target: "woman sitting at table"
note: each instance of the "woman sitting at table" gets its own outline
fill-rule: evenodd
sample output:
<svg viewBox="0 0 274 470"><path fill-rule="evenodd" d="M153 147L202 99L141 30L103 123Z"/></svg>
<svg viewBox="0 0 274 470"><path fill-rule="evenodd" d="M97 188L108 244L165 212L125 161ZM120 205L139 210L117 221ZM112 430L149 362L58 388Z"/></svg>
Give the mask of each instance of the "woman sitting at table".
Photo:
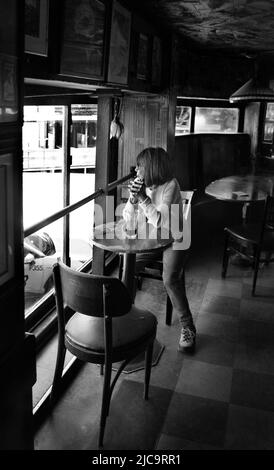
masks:
<svg viewBox="0 0 274 470"><path fill-rule="evenodd" d="M163 227L169 229L175 242L163 250L163 282L172 304L174 310L179 318L181 329L181 334L179 342L179 351L194 349L195 344L196 332L185 289L184 271L188 251L180 249L180 244L182 240L183 224L183 211L179 183L173 176L171 161L166 151L161 148L145 148L137 157L136 171L137 177L129 184L130 195L123 212L124 218L128 218L134 211L137 204L141 208L149 223L158 228ZM136 255L136 273L145 267L149 267L149 263L154 261L160 255L153 253ZM180 230L175 230L177 225Z"/></svg>

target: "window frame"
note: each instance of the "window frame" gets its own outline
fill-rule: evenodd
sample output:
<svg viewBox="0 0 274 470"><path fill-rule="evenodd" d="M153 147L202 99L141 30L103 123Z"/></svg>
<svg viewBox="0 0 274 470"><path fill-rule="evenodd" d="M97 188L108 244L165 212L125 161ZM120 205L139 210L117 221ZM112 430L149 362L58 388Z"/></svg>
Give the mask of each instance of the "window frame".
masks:
<svg viewBox="0 0 274 470"><path fill-rule="evenodd" d="M37 106L64 106L64 130L63 173L63 208L70 205L70 177L73 170L70 165L71 161L70 140L70 126L72 123L71 104L98 104L98 100L94 97L90 97L90 93L70 96L57 96L31 97L25 98L24 106L34 105ZM43 320L50 316L55 308L55 302L53 288L48 293L42 296L29 310L27 316L25 313L25 325L26 331L33 331L36 327L40 325ZM63 217L63 231L62 235L63 239L63 261L68 265L70 261L69 254L70 245L69 214ZM81 270L87 272L91 270L92 262L92 258L81 266ZM96 163L94 168L90 168L90 173L96 174ZM61 169L55 169L56 173ZM47 222L44 226L49 224Z"/></svg>

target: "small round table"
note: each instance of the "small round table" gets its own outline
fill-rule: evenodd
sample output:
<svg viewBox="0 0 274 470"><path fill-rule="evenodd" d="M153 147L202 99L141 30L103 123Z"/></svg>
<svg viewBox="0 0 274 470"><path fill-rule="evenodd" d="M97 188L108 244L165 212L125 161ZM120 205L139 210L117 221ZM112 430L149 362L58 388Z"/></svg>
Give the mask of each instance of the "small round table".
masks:
<svg viewBox="0 0 274 470"><path fill-rule="evenodd" d="M135 271L136 253L142 253L154 251L161 251L172 243L174 241L170 236L169 232L162 229L157 230L149 224L145 223L140 227L138 227L137 237L132 239L127 237L124 228L125 223L123 219L117 222L111 222L95 227L91 241L91 243L100 248L106 250L113 252L123 253L124 260L123 265L123 270L122 281L126 286L134 302L134 283Z"/></svg>
<svg viewBox="0 0 274 470"><path fill-rule="evenodd" d="M273 194L273 185L274 181L271 177L264 175L247 174L242 176L236 175L222 178L211 183L205 188L205 193L210 196L222 201L235 202L239 202L243 203L242 212L242 217L243 223L247 223L247 209L250 203L265 200L267 196ZM233 264L246 266L250 264L246 261L243 262L242 258L238 255L234 255L231 261Z"/></svg>
<svg viewBox="0 0 274 470"><path fill-rule="evenodd" d="M162 229L157 230L149 224L143 224L138 229L137 237L132 239L127 237L124 229L125 223L123 219L116 222L111 222L95 227L90 242L101 249L107 250L112 252L123 253L123 268L122 281L126 286L134 303L135 283L135 272L136 254L154 251L161 251L166 247L172 244L173 240L170 236L169 232ZM144 355L140 355L124 369L125 373L133 372L144 368ZM159 343L156 338L154 342L152 365L156 365L165 347Z"/></svg>
<svg viewBox="0 0 274 470"><path fill-rule="evenodd" d="M242 215L244 223L246 220L247 208L250 202L259 201L266 199L267 195L272 194L273 190L273 181L269 176L248 174L243 176L235 175L216 180L209 184L205 189L206 194L222 201L241 202L243 203Z"/></svg>

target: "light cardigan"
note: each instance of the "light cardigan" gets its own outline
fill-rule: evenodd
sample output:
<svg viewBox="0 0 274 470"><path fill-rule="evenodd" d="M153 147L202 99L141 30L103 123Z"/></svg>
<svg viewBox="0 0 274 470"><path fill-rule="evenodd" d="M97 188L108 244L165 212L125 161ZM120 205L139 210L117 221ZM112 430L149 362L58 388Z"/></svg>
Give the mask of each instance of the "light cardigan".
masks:
<svg viewBox="0 0 274 470"><path fill-rule="evenodd" d="M143 202L139 202L139 206L144 213L149 223L158 228L164 227L170 231L175 241L182 241L183 223L183 214L182 201L179 184L176 178L173 179L165 183L154 188L146 188L147 197ZM134 211L137 204L132 204L129 199L128 200L123 211L123 217L126 218L130 216Z"/></svg>

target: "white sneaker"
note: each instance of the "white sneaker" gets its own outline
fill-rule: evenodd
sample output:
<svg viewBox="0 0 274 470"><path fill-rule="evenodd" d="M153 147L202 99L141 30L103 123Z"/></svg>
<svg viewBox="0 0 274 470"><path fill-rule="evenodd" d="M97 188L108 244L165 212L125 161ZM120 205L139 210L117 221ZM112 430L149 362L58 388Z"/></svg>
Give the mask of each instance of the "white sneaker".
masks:
<svg viewBox="0 0 274 470"><path fill-rule="evenodd" d="M193 350L195 346L196 334L194 330L189 327L183 327L181 330L181 334L179 342L179 351L192 350Z"/></svg>

